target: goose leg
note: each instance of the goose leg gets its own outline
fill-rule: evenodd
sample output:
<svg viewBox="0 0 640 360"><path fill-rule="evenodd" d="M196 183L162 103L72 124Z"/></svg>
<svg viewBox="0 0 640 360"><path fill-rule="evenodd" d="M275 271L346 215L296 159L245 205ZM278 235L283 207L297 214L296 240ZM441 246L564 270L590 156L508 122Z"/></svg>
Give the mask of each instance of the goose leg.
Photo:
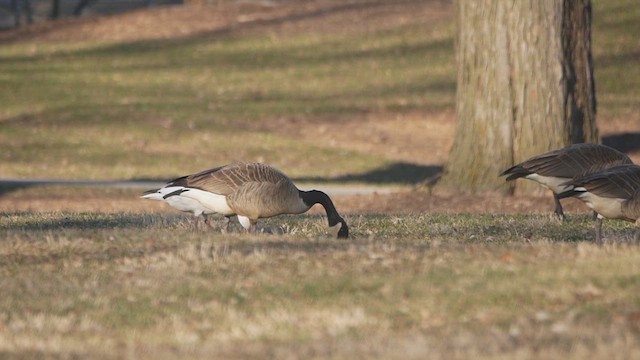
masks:
<svg viewBox="0 0 640 360"><path fill-rule="evenodd" d="M213 230L214 229L209 220L206 214L202 214L202 216L204 220L204 222L210 230Z"/></svg>
<svg viewBox="0 0 640 360"><path fill-rule="evenodd" d="M198 225L200 218L200 216L199 215L195 215L194 218L194 227L195 231L198 231L199 226Z"/></svg>
<svg viewBox="0 0 640 360"><path fill-rule="evenodd" d="M603 245L602 232L602 218L598 215L595 220L595 228L596 240L596 244L601 245Z"/></svg>
<svg viewBox="0 0 640 360"><path fill-rule="evenodd" d="M221 227L222 233L230 233L231 231L231 227L230 229L231 223L231 219L232 215L228 216L225 216L222 222L222 226Z"/></svg>
<svg viewBox="0 0 640 360"><path fill-rule="evenodd" d="M564 222L566 220L566 216L564 214L562 206L558 197L557 194L553 194L554 197L555 207L554 213L555 215L559 220Z"/></svg>
<svg viewBox="0 0 640 360"><path fill-rule="evenodd" d="M237 215L239 223L241 224L243 228L245 228L248 233L255 233L256 229L256 222L245 216Z"/></svg>

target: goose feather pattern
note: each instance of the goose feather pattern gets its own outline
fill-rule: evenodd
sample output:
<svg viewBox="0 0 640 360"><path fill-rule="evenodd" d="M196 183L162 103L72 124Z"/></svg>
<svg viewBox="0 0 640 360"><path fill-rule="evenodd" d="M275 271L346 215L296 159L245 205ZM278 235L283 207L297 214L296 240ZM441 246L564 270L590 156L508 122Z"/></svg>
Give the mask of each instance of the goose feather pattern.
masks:
<svg viewBox="0 0 640 360"><path fill-rule="evenodd" d="M226 216L237 215L241 225L249 231L254 231L256 223L259 218L266 218L284 214L298 214L306 212L315 204L320 204L325 208L330 228L339 224L338 238L348 238L348 227L345 221L338 213L333 203L327 194L318 190L302 191L295 186L289 177L274 167L259 163L233 163L178 178L167 183L164 187L144 196L151 199L159 199L161 193L162 199L179 210L200 212L204 214L213 213L218 213ZM172 197L180 197L179 201L171 200ZM182 209L173 205L171 201L179 205ZM192 205L191 209L183 210L190 207L184 204Z"/></svg>
<svg viewBox="0 0 640 360"><path fill-rule="evenodd" d="M576 197L581 200L598 214L598 219L606 218L630 221L640 225L640 165L626 164L605 169L601 171L568 181L567 185L572 189L559 194L559 198ZM596 226L596 241L602 243L601 230L601 221L597 221ZM640 234L636 233L636 242Z"/></svg>
<svg viewBox="0 0 640 360"><path fill-rule="evenodd" d="M554 212L559 217L564 219L564 214L557 194L570 190L572 186L569 181L616 165L632 164L631 159L625 154L605 145L582 143L574 144L533 157L521 163L515 165L503 171L499 176L506 176L507 181L523 178L534 181L553 191L556 208Z"/></svg>

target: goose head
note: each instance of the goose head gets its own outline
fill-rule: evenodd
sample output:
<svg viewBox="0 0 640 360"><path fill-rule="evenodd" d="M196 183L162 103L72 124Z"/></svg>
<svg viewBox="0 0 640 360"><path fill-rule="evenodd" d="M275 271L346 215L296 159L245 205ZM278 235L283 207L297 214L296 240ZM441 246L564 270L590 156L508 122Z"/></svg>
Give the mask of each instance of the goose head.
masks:
<svg viewBox="0 0 640 360"><path fill-rule="evenodd" d="M299 191L300 196L303 201L309 208L316 204L321 204L324 208L327 215L329 227L333 227L340 224L340 228L337 234L337 238L348 238L349 234L348 226L345 220L340 216L331 200L327 194L321 191L315 190L309 191Z"/></svg>

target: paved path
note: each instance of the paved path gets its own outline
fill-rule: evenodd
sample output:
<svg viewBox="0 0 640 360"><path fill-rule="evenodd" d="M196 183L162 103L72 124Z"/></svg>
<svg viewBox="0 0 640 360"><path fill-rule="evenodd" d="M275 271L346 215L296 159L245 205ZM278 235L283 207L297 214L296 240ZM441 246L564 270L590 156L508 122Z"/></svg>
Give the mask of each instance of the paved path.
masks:
<svg viewBox="0 0 640 360"><path fill-rule="evenodd" d="M157 188L164 186L165 182L151 181L113 180L76 180L54 179L0 179L0 189L5 188L19 188L37 186L49 186L54 185L58 186L81 187L100 187L123 188L146 190ZM318 189L326 192L332 196L357 195L364 195L377 193L383 194L396 192L404 188L399 186L350 185L328 184L314 184L298 183L298 187L302 190Z"/></svg>

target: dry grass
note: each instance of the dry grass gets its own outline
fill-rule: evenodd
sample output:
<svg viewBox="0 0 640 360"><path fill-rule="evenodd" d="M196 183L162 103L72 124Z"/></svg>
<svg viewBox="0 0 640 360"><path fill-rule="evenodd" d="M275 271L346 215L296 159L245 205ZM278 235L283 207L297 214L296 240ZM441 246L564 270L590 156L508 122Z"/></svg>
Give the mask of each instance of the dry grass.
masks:
<svg viewBox="0 0 640 360"><path fill-rule="evenodd" d="M412 146L423 144L415 129L447 128L441 133L451 135L451 107L454 94L450 5L437 2L385 2L353 0L348 2L332 1L285 2L271 7L240 5L228 2L218 6L160 8L117 16L41 25L4 35L2 69L8 74L6 90L0 92L6 104L0 111L0 159L5 163L0 176L14 177L111 178L161 178L181 175L235 160L270 162L293 176L332 177L365 174L401 161L414 163L408 155ZM439 162L448 150L447 138L417 149L431 151L438 145ZM433 126L423 122L424 110L433 111ZM362 123L377 123L364 133ZM418 164L433 164L428 158ZM398 142L407 144L396 149Z"/></svg>
<svg viewBox="0 0 640 360"><path fill-rule="evenodd" d="M4 291L0 304L0 354L22 356L114 358L248 358L253 357L300 358L509 358L604 358L614 353L625 359L639 355L640 305L640 248L627 245L632 233L618 223L609 224L607 235L613 243L601 248L583 240L591 237L589 216L579 216L563 226L543 216L490 215L348 216L354 238L346 242L327 236L324 219L316 216L292 216L264 221L264 227L281 227L286 234L252 236L194 232L188 217L162 215L50 213L4 213L0 219L0 286Z"/></svg>

